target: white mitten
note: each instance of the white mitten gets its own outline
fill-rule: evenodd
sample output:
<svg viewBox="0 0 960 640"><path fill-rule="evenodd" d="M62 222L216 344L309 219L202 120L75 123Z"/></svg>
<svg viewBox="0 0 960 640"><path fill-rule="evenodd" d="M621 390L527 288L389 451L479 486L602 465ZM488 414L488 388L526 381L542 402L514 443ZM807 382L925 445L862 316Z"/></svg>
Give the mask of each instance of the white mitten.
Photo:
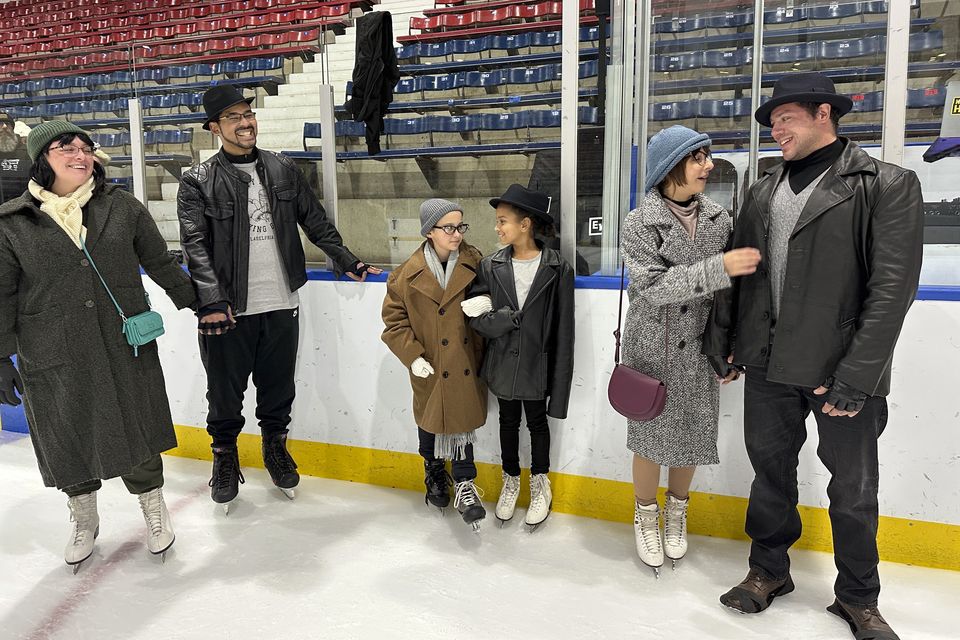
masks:
<svg viewBox="0 0 960 640"><path fill-rule="evenodd" d="M434 373L434 370L430 364L422 357L418 357L411 365L411 371L416 377L425 378Z"/></svg>
<svg viewBox="0 0 960 640"><path fill-rule="evenodd" d="M471 318L480 316L493 310L491 299L488 295L482 295L469 299L465 300L460 303L464 314Z"/></svg>

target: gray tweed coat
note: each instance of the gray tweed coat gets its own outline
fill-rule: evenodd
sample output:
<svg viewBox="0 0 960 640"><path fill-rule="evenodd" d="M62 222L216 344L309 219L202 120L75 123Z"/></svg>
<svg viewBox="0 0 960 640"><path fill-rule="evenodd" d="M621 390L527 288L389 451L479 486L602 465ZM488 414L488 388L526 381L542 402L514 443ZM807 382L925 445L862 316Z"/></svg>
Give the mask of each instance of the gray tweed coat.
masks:
<svg viewBox="0 0 960 640"><path fill-rule="evenodd" d="M121 333L121 319L85 256L47 214L40 211L29 193L0 206L0 356L16 353L24 387L24 407L44 484L64 488L98 478L104 479L123 475L162 451L177 446L155 341L141 347L137 358ZM191 305L196 297L188 276L167 253L165 243L148 211L131 195L111 185L87 203L88 249L124 312L130 317L147 309L139 266L160 285L179 308Z"/></svg>
<svg viewBox="0 0 960 640"><path fill-rule="evenodd" d="M722 252L732 231L731 217L721 206L703 196L698 196L699 212L695 238L691 239L657 191L647 193L640 207L627 214L621 236L621 250L629 272L629 305L625 320L623 343L623 360L625 364L665 382L667 389L667 401L663 414L648 422L628 421L628 448L640 456L669 467L717 464L718 458L716 442L719 406L719 384L712 368L701 353L701 340L711 306L714 291L731 286L722 263Z"/></svg>

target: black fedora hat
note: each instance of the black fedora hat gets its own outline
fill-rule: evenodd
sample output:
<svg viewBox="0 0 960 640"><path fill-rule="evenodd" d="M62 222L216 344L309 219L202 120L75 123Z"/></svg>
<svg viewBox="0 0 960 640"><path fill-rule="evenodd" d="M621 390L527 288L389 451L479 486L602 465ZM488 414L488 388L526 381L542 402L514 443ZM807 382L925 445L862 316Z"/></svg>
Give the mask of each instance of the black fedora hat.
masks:
<svg viewBox="0 0 960 640"><path fill-rule="evenodd" d="M761 124L767 127L771 126L770 115L775 108L784 104L799 102L828 103L841 117L853 108L853 102L849 97L837 94L832 80L824 75L816 72L802 72L800 73L790 73L775 82L772 98L760 106L755 113L755 119Z"/></svg>
<svg viewBox="0 0 960 640"><path fill-rule="evenodd" d="M552 201L551 197L543 193L526 188L519 184L511 184L500 198L493 198L489 201L491 206L495 208L501 203L510 204L518 208L545 223L552 224L554 220L550 210Z"/></svg>
<svg viewBox="0 0 960 640"><path fill-rule="evenodd" d="M232 106L241 102L245 102L249 105L253 102L254 98L244 98L241 92L235 87L231 85L216 85L207 90L203 96L203 104L206 115L206 120L201 127L205 130L209 130L209 126L210 122L216 120L223 111Z"/></svg>

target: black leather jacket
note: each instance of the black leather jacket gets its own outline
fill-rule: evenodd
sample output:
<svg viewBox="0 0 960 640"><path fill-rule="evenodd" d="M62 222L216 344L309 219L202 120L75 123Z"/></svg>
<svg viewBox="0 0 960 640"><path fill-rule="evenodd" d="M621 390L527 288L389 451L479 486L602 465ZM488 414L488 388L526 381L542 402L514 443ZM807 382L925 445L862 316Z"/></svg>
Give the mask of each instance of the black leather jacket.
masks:
<svg viewBox="0 0 960 640"><path fill-rule="evenodd" d="M475 331L489 340L480 374L496 397L506 399L535 400L549 398L547 412L549 416L560 419L566 418L572 380L574 341L574 273L572 267L555 250L541 246L541 262L523 307L519 312L512 262L512 247L507 247L483 259L467 298L489 294L494 310L468 321Z"/></svg>
<svg viewBox="0 0 960 640"><path fill-rule="evenodd" d="M832 376L869 395L886 396L889 392L892 355L906 314L916 295L922 258L923 228L923 199L916 173L872 158L855 144L844 139L846 148L811 195L790 238L779 320L772 332L771 290L766 259L770 200L783 175L783 164L769 170L751 187L734 228L732 247L757 247L763 257L756 273L734 279L733 287L717 294L703 340L703 354L725 356L732 352L738 365L766 367L768 381L813 388Z"/></svg>
<svg viewBox="0 0 960 640"><path fill-rule="evenodd" d="M247 281L249 253L249 225L247 189L250 178L230 163L222 150L207 161L192 168L182 176L177 200L183 252L198 295L200 309L219 302L229 303L235 313L247 309ZM305 257L297 225L303 228L308 238L331 258L337 275L353 269L359 260L343 244L341 237L292 160L268 151L258 150L257 170L268 195L280 253L291 291L299 289L306 281Z"/></svg>

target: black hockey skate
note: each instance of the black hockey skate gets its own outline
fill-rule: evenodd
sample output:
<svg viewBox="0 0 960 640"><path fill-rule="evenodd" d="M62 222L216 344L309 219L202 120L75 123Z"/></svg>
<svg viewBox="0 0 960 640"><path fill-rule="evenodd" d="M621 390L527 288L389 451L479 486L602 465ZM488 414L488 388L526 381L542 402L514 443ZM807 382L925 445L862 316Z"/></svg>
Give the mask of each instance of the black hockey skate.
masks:
<svg viewBox="0 0 960 640"><path fill-rule="evenodd" d="M208 484L211 488L211 497L214 502L223 505L224 515L228 514L232 501L237 497L239 489L239 482L244 484L245 480L240 470L238 452L236 447L214 447L213 452L213 469L212 476Z"/></svg>
<svg viewBox="0 0 960 640"><path fill-rule="evenodd" d="M470 525L474 532L479 534L481 521L485 518L486 512L481 502L482 494L471 479L456 482L456 489L454 505L458 510L464 522Z"/></svg>
<svg viewBox="0 0 960 640"><path fill-rule="evenodd" d="M262 440L262 454L265 467L269 473L274 484L291 500L295 497L294 488L299 485L300 477L297 471L297 465L287 450L286 446L287 434L265 435Z"/></svg>
<svg viewBox="0 0 960 640"><path fill-rule="evenodd" d="M425 504L430 504L440 509L441 513L450 504L450 487L453 483L452 479L446 470L444 460L440 459L424 460L424 466L425 476L424 481L426 489L425 500Z"/></svg>

